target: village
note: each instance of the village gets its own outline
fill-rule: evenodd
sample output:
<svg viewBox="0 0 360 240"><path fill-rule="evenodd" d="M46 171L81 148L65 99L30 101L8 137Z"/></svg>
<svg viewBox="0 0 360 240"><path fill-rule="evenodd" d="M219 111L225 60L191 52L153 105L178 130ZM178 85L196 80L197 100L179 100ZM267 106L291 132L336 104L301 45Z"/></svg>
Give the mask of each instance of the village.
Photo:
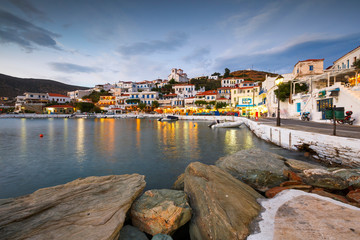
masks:
<svg viewBox="0 0 360 240"><path fill-rule="evenodd" d="M136 82L132 81L120 81L116 83L97 85L93 88L68 92L67 96L56 93L37 93L27 92L22 96L16 96L14 113L63 114L73 114L79 112L90 112L105 113L109 115L133 112L137 113L141 112L166 114L189 115L229 115L255 118L266 117L276 117L279 111L281 118L299 119L304 112L309 113L311 121L326 122L328 118L325 110L337 106L344 113L349 112L353 113L352 118L355 125L360 125L360 77L359 73L360 51L360 45L335 61L333 65L324 69L324 59L313 59L301 60L296 63L291 73L266 75L264 81L252 81L242 77L233 77L228 73L223 75L217 74L190 79L182 69L173 68L166 79L158 79L151 81ZM215 89L208 89L204 86L197 86L191 82L197 79L221 82L221 86ZM279 96L275 93L279 90Z"/></svg>

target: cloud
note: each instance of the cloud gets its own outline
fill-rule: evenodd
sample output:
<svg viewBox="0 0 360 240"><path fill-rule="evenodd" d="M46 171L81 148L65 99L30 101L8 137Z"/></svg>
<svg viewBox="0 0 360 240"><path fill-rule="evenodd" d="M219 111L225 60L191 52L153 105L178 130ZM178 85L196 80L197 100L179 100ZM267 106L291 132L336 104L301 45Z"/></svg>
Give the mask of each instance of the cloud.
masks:
<svg viewBox="0 0 360 240"><path fill-rule="evenodd" d="M192 53L191 53L183 58L183 60L188 62L199 61L203 61L210 53L210 48L204 47L200 48L195 49Z"/></svg>
<svg viewBox="0 0 360 240"><path fill-rule="evenodd" d="M50 20L46 15L46 14L35 7L28 1L26 0L11 0L12 3L17 7L26 15L32 19L37 19L50 21Z"/></svg>
<svg viewBox="0 0 360 240"><path fill-rule="evenodd" d="M285 45L285 47L281 46L277 46L265 51L250 54L233 56L226 58L219 58L216 60L217 64L217 68L222 68L227 67L234 70L252 68L267 71L272 70L273 72L284 73L284 69L291 73L293 67L299 60L303 60L317 58L325 58L324 65L325 68L330 65L337 59L359 45L360 39L360 31L359 33L333 38L315 38L311 40L297 41Z"/></svg>
<svg viewBox="0 0 360 240"><path fill-rule="evenodd" d="M0 30L0 43L14 43L31 52L37 46L53 48L59 50L61 50L56 41L55 38L60 37L60 35L39 27L8 12L0 9L0 23L1 21Z"/></svg>
<svg viewBox="0 0 360 240"><path fill-rule="evenodd" d="M130 45L124 46L119 47L118 52L124 55L138 55L158 53L174 51L179 48L183 46L187 41L188 40L188 36L184 33L172 33L164 40L155 40L147 42L138 42Z"/></svg>
<svg viewBox="0 0 360 240"><path fill-rule="evenodd" d="M51 62L53 63L49 63L49 64L53 70L61 72L70 73L90 73L101 72L102 70L102 69L94 67L91 67L83 66L75 64L62 62Z"/></svg>

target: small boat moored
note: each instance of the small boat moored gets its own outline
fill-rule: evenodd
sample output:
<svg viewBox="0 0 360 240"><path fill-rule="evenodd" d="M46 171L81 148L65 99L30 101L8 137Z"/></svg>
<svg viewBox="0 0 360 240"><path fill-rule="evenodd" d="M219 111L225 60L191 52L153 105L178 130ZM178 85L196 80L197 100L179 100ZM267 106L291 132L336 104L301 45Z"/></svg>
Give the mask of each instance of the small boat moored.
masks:
<svg viewBox="0 0 360 240"><path fill-rule="evenodd" d="M159 118L158 121L171 122L178 121L179 119L178 117L169 115L163 118Z"/></svg>
<svg viewBox="0 0 360 240"><path fill-rule="evenodd" d="M212 128L236 128L240 127L243 123L244 122L237 122L239 121L233 122L220 122L218 119L217 121L212 123L209 125L208 126Z"/></svg>

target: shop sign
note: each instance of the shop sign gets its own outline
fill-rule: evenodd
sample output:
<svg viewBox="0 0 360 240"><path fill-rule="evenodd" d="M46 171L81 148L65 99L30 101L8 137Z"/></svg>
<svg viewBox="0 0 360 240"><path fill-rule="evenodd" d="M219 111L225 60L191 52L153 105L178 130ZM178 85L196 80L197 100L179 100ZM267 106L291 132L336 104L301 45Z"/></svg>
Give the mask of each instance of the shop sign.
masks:
<svg viewBox="0 0 360 240"><path fill-rule="evenodd" d="M242 104L251 104L252 103L252 99L250 98L243 98L242 100Z"/></svg>
<svg viewBox="0 0 360 240"><path fill-rule="evenodd" d="M318 97L321 98L322 98L326 97L326 90L322 90L324 91L319 91Z"/></svg>

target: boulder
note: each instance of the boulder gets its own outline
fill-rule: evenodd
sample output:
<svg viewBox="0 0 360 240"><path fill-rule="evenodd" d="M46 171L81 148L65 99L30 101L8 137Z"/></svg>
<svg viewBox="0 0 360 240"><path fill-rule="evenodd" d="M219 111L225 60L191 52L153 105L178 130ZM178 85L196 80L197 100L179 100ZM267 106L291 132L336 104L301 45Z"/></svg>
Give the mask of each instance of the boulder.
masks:
<svg viewBox="0 0 360 240"><path fill-rule="evenodd" d="M353 202L358 203L360 203L360 189L355 189L357 190L353 190L349 192L346 196L346 198Z"/></svg>
<svg viewBox="0 0 360 240"><path fill-rule="evenodd" d="M349 186L351 186L354 188L360 188L360 169L358 168L356 169L340 169L328 170L335 176L341 177L344 181L348 182Z"/></svg>
<svg viewBox="0 0 360 240"><path fill-rule="evenodd" d="M295 181L302 182L302 178L297 174L294 172L290 170L286 170L286 168L283 172L284 176L290 180L291 181Z"/></svg>
<svg viewBox="0 0 360 240"><path fill-rule="evenodd" d="M131 209L131 216L132 224L141 230L153 236L160 233L165 234L172 234L177 229L187 223L191 218L192 212L187 200L187 196L184 191L164 189L158 190L148 190L138 199L134 203Z"/></svg>
<svg viewBox="0 0 360 240"><path fill-rule="evenodd" d="M321 188L316 188L311 191L311 193L312 193L322 196L334 199L335 200L346 203L350 203L349 202L344 196L336 194L330 193Z"/></svg>
<svg viewBox="0 0 360 240"><path fill-rule="evenodd" d="M254 148L254 149L243 150L231 155L220 158L215 165L228 172L236 178L244 182L254 188L260 191L264 192L273 187L278 186L282 182L286 181L288 179L283 175L283 171L289 169L285 164L285 158L279 155Z"/></svg>
<svg viewBox="0 0 360 240"><path fill-rule="evenodd" d="M359 222L360 216L360 209L350 205L317 195L296 190L287 190L280 193L272 199L261 200L260 203L264 209L259 219L257 230L246 239L250 240L279 239L359 239L360 233L360 226Z"/></svg>
<svg viewBox="0 0 360 240"><path fill-rule="evenodd" d="M324 169L326 168L322 166L298 160L292 159L286 159L285 164L286 165L293 171L297 172L301 172L308 169Z"/></svg>
<svg viewBox="0 0 360 240"><path fill-rule="evenodd" d="M151 240L172 240L174 239L170 236L165 234L155 234L157 235L153 236Z"/></svg>
<svg viewBox="0 0 360 240"><path fill-rule="evenodd" d="M183 174L179 175L172 187L172 189L177 190L182 190L183 192L184 188L184 173L181 173Z"/></svg>
<svg viewBox="0 0 360 240"><path fill-rule="evenodd" d="M263 197L249 186L233 177L232 175L215 166L202 164L203 163L195 162L188 165L185 172L184 185L185 192L189 195L190 203L194 213L190 223L190 235L191 239L245 239L250 232L249 225L254 218L259 214L261 208L256 200Z"/></svg>
<svg viewBox="0 0 360 240"><path fill-rule="evenodd" d="M25 196L12 199L3 200L0 204L0 233L1 239L70 239L74 240L79 239L118 239L120 230L122 228L126 214L131 205L136 198L143 190L146 184L143 175L134 174L130 175L117 175L98 177L89 177L82 179L78 179L63 185L45 188L38 190L31 194Z"/></svg>
<svg viewBox="0 0 360 240"><path fill-rule="evenodd" d="M309 170L304 170L302 175L301 176L304 182L312 186L316 187L325 188L331 190L341 190L345 189L349 186L347 181L343 179L343 178L332 173L324 169L307 169Z"/></svg>
<svg viewBox="0 0 360 240"><path fill-rule="evenodd" d="M121 230L120 232L120 236L118 240L148 240L148 239L145 233L140 231L139 229L130 225L125 225Z"/></svg>

